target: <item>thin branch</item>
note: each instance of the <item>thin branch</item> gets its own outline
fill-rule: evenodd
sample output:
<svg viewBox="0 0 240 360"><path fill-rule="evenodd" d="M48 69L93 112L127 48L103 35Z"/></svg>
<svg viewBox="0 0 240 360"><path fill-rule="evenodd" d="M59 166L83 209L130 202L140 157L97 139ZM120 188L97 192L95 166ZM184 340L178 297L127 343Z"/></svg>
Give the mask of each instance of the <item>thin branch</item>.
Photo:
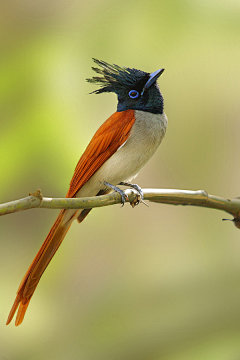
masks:
<svg viewBox="0 0 240 360"><path fill-rule="evenodd" d="M142 189L144 196L144 200L148 200L152 202L176 205L188 205L206 207L224 211L232 215L235 225L240 229L240 198L236 198L231 200L208 194L206 191L202 190L195 191L167 189ZM0 205L0 216L32 208L66 209L86 209L112 205L121 203L121 196L116 192L106 195L82 198L47 198L42 196L40 189L39 188L36 192L27 197ZM126 201L131 203L134 208L135 203L138 196L135 190L127 189L125 192L128 197Z"/></svg>

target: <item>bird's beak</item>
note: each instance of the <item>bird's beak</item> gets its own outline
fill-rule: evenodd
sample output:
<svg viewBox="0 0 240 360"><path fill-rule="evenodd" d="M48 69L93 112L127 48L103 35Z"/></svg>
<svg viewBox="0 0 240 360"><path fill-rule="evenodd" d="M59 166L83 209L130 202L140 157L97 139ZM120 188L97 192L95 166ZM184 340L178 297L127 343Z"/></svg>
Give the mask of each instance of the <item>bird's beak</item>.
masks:
<svg viewBox="0 0 240 360"><path fill-rule="evenodd" d="M155 82L156 82L156 81L163 72L165 69L161 68L163 69L160 69L150 74L150 76L143 89L141 94L142 96L144 92Z"/></svg>

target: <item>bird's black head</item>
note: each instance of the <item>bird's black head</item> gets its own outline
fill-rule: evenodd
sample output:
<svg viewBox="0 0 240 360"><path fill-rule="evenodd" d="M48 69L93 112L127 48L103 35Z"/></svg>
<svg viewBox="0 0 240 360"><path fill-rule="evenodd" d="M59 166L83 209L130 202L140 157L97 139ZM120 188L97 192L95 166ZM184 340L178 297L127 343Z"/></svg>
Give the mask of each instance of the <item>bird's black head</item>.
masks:
<svg viewBox="0 0 240 360"><path fill-rule="evenodd" d="M163 99L160 90L156 81L165 69L158 70L150 74L136 69L127 68L109 64L103 61L93 59L94 61L100 68L92 67L93 70L102 76L96 76L86 81L97 84L101 86L100 89L94 91L93 93L113 92L117 94L118 98L118 104L117 111L123 111L129 109L146 111L157 114L163 114Z"/></svg>

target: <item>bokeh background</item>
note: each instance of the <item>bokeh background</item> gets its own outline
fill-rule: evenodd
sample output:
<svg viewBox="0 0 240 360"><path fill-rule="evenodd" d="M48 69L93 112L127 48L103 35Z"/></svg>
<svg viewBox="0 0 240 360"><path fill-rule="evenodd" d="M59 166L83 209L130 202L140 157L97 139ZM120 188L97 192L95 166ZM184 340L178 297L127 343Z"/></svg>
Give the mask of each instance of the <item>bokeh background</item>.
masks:
<svg viewBox="0 0 240 360"><path fill-rule="evenodd" d="M110 62L151 72L163 66L166 70L159 80L169 121L166 137L159 149L137 178L137 184L147 188L204 189L212 194L232 198L240 195L240 168L239 164L240 144L240 4L239 0L151 0L147 1L73 0L1 0L0 8L0 203L24 197L40 186L45 197L65 197L75 165L95 131L116 109L116 98L115 94L89 95L95 88L84 79L92 76L92 57ZM133 210L127 205L121 209L119 205L93 210L81 225L75 223L43 277L32 300L22 325L16 329L13 323L6 328L5 323L21 280L57 215L57 210L35 209L2 217L0 223L0 360L73 360L77 359L92 360L203 360L235 360L240 358L240 233L231 222L221 222L227 215L216 210L155 204L148 208L142 205Z"/></svg>

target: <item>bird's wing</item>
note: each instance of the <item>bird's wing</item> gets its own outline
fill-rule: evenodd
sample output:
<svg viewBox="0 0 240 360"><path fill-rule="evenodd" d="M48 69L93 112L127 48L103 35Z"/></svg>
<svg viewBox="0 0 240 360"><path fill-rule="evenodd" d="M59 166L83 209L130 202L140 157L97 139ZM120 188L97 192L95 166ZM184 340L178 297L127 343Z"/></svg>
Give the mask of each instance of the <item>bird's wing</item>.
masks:
<svg viewBox="0 0 240 360"><path fill-rule="evenodd" d="M96 132L76 166L74 174L70 183L70 187L66 196L68 198L72 198L91 177L117 150L127 139L135 121L134 110L127 110L120 112L116 112L106 120Z"/></svg>

